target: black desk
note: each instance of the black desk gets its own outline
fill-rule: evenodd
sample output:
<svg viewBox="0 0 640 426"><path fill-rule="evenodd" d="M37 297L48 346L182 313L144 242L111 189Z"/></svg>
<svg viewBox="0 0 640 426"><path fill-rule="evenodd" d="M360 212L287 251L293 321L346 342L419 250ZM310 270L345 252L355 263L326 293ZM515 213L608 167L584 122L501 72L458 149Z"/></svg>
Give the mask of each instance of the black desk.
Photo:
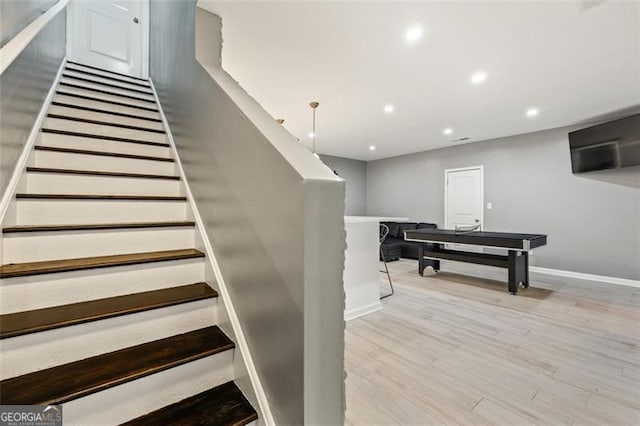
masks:
<svg viewBox="0 0 640 426"><path fill-rule="evenodd" d="M425 249L424 245L420 243L418 256L419 264L419 274L423 275L427 259L444 259L500 267L508 269L508 290L512 295L517 293L518 286L521 282L525 288L529 286L529 277L528 252L532 249L546 245L547 236L538 234L527 234L479 231L469 232L440 229L405 230L405 240L410 241L435 244L434 249ZM458 243L493 248L507 249L509 254L503 255L471 252L445 249L442 245L446 243ZM434 269L439 270L439 261Z"/></svg>

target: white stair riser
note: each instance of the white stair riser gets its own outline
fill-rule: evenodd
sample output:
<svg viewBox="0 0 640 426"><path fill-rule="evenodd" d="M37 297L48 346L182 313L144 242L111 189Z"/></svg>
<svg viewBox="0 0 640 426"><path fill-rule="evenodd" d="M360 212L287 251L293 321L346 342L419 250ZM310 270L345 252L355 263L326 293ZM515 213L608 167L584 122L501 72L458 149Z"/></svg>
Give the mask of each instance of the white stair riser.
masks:
<svg viewBox="0 0 640 426"><path fill-rule="evenodd" d="M124 142L93 138L72 136L51 133L41 132L39 145L66 148L100 151L115 152L121 153L170 158L172 154L169 147L157 146Z"/></svg>
<svg viewBox="0 0 640 426"><path fill-rule="evenodd" d="M157 161L153 160L124 158L98 155L93 155L48 151L36 150L29 161L31 165L39 167L54 168L66 168L88 170L150 174L175 175L175 162Z"/></svg>
<svg viewBox="0 0 640 426"><path fill-rule="evenodd" d="M52 105L47 112L50 114L55 114L100 121L134 126L148 128L158 130L163 130L163 126L161 122L152 121L104 113L74 108ZM110 111L109 107L98 108L100 109ZM135 114L138 116L141 114Z"/></svg>
<svg viewBox="0 0 640 426"><path fill-rule="evenodd" d="M28 225L39 224L43 225L68 223L75 224L121 222L167 221L186 220L187 206L186 202L174 201L140 201L88 200L21 200L16 200L16 216L18 225Z"/></svg>
<svg viewBox="0 0 640 426"><path fill-rule="evenodd" d="M47 118L43 124L43 128L68 131L81 133L85 133L93 135L107 136L162 143L167 143L167 138L165 134L130 129L112 126L87 123L55 118Z"/></svg>
<svg viewBox="0 0 640 426"><path fill-rule="evenodd" d="M157 109L157 105L153 103L127 98L120 96L112 95L93 91L89 90L76 88L67 86L58 86L57 90L60 91L66 92L88 97L113 101L126 104L131 105L141 106L147 108L152 108Z"/></svg>
<svg viewBox="0 0 640 426"><path fill-rule="evenodd" d="M234 379L231 365L234 351L230 350L198 360L112 388L63 404L64 426L84 425L109 425L118 424L179 401Z"/></svg>
<svg viewBox="0 0 640 426"><path fill-rule="evenodd" d="M118 177L83 175L48 173L30 172L25 174L26 182L26 192L33 193L56 193L91 194L130 194L178 196L182 195L180 181L174 180Z"/></svg>
<svg viewBox="0 0 640 426"><path fill-rule="evenodd" d="M148 84L149 82L129 77L122 75L117 75L96 69L83 66L84 65L71 64L67 64L65 68L65 72L76 70L79 71L85 71L89 73L94 74L101 75L118 79L120 81L127 81L144 84ZM86 73L82 75L87 75Z"/></svg>
<svg viewBox="0 0 640 426"><path fill-rule="evenodd" d="M144 99L150 100L154 100L152 95L137 92L127 89L121 89L113 87L103 85L99 83L95 83L72 79L70 78L64 77L61 79L61 83L67 83L88 88L107 91L128 96L133 96ZM64 85L61 87L65 87Z"/></svg>
<svg viewBox="0 0 640 426"><path fill-rule="evenodd" d="M96 75L79 72L68 69L64 71L65 78L70 77L75 77L87 80L90 80L95 83L99 84L101 83L111 85L117 85L125 88L150 91L151 90L149 86L144 87L137 84L131 84L121 80L117 80L106 78L101 77ZM146 84L141 82L140 82L142 84Z"/></svg>
<svg viewBox="0 0 640 426"><path fill-rule="evenodd" d="M175 228L135 229L95 231L77 231L34 233L5 234L3 239L4 253L3 263L17 263L121 254L126 253L146 252L183 249L188 249L194 247L194 228L182 227Z"/></svg>
<svg viewBox="0 0 640 426"><path fill-rule="evenodd" d="M74 105L83 106L91 108L104 109L111 111L152 118L161 118L158 112L149 111L130 107L123 106L97 101L59 94L56 94L52 100L55 101Z"/></svg>
<svg viewBox="0 0 640 426"><path fill-rule="evenodd" d="M0 280L0 312L5 313L24 311L97 299L171 287L204 281L204 262L202 258L175 261L161 262L116 267L100 268L78 271L37 275L14 278L7 278Z"/></svg>
<svg viewBox="0 0 640 426"><path fill-rule="evenodd" d="M215 298L126 315L5 339L0 340L0 378L5 379L106 353L214 325L217 317L217 302Z"/></svg>

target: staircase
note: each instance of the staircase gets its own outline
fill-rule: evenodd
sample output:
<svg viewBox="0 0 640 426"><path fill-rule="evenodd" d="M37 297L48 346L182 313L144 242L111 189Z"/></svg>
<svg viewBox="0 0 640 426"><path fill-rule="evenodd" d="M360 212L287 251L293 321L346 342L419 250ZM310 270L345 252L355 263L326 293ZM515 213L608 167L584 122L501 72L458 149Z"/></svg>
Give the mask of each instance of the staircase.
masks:
<svg viewBox="0 0 640 426"><path fill-rule="evenodd" d="M64 424L162 424L243 425L257 422L257 414L233 381L234 342L216 325L224 307L211 281L200 238L157 106L156 99L147 81L68 61L2 227L2 264L0 271L0 405L63 404Z"/></svg>

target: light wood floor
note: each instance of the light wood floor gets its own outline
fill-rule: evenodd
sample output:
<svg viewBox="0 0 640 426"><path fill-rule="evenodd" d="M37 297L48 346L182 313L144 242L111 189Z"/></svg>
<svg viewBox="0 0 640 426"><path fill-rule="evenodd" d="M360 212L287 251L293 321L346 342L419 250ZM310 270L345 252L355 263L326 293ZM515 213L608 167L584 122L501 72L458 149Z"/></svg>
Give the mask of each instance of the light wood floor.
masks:
<svg viewBox="0 0 640 426"><path fill-rule="evenodd" d="M506 270L443 261L442 272L420 278L415 261L389 262L397 294L383 301L384 310L348 322L346 329L347 410L346 425L498 424L502 425L559 424L590 424L597 425L640 424L640 289L532 274L531 288L520 290L516 297L506 292ZM462 273L485 277L475 279Z"/></svg>

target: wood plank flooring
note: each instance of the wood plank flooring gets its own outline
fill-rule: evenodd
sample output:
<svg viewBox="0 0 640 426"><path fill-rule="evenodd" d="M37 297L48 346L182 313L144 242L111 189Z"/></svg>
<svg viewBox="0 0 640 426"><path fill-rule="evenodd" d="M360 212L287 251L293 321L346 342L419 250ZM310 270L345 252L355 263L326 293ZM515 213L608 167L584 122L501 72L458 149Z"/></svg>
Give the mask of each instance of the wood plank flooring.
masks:
<svg viewBox="0 0 640 426"><path fill-rule="evenodd" d="M345 359L347 400L346 425L439 425L443 424L552 425L640 425L640 289L593 282L532 274L532 285L513 296L505 292L506 270L442 261L442 271L434 275L429 268L423 277L417 275L417 261L402 260L388 264L397 290L395 295L383 301L384 310L347 322ZM381 273L382 292L389 287Z"/></svg>

